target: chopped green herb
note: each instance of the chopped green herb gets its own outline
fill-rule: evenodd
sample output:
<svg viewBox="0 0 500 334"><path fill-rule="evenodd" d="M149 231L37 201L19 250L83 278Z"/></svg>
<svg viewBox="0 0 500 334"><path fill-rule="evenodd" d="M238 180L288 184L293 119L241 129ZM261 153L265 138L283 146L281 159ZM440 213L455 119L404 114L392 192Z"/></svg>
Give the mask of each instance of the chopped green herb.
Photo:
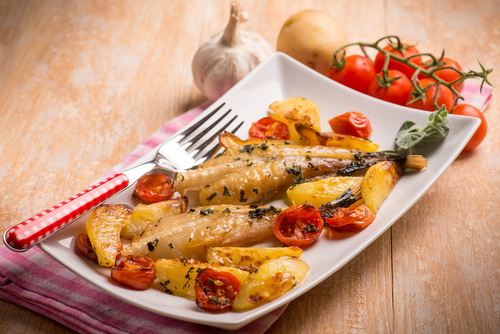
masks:
<svg viewBox="0 0 500 334"><path fill-rule="evenodd" d="M203 210L200 210L200 215L205 216L211 214L213 214L215 211L211 209L207 209Z"/></svg>
<svg viewBox="0 0 500 334"><path fill-rule="evenodd" d="M256 188L254 188L253 191L255 194L258 194L258 189Z"/></svg>
<svg viewBox="0 0 500 334"><path fill-rule="evenodd" d="M212 199L216 197L217 193L212 193L208 198L207 196L207 201L211 201Z"/></svg>
<svg viewBox="0 0 500 334"><path fill-rule="evenodd" d="M155 247L157 247L159 240L158 238L154 238L156 239L152 242L148 242L147 245L148 249L150 252L154 251Z"/></svg>
<svg viewBox="0 0 500 334"><path fill-rule="evenodd" d="M225 209L221 212L226 213L230 214L231 212L232 211L228 208Z"/></svg>
<svg viewBox="0 0 500 334"><path fill-rule="evenodd" d="M252 153L252 152L254 149L253 145L249 144L250 145L244 145L242 149L239 151L242 153Z"/></svg>
<svg viewBox="0 0 500 334"><path fill-rule="evenodd" d="M288 167L286 168L285 169L287 173L292 174L296 176L298 176L303 173L302 172L300 165L293 165L293 167L289 168Z"/></svg>
<svg viewBox="0 0 500 334"><path fill-rule="evenodd" d="M244 197L245 193L243 189L241 189L240 192L240 202L245 202L249 199Z"/></svg>
<svg viewBox="0 0 500 334"><path fill-rule="evenodd" d="M168 245L172 250L174 247L173 243L169 243Z"/></svg>
<svg viewBox="0 0 500 334"><path fill-rule="evenodd" d="M222 195L223 196L231 196L231 195L227 187L226 186L222 187L224 188Z"/></svg>
<svg viewBox="0 0 500 334"><path fill-rule="evenodd" d="M306 233L319 232L319 228L318 228L312 223L308 224L304 229L303 227L303 232Z"/></svg>

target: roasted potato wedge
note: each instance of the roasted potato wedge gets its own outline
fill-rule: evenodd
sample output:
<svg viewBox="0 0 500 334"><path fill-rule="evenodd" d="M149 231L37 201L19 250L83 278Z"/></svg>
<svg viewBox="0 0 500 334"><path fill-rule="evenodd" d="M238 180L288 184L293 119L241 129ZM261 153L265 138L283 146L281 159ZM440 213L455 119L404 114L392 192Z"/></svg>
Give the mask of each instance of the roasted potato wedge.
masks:
<svg viewBox="0 0 500 334"><path fill-rule="evenodd" d="M284 119L290 121L286 122L290 126L291 134L296 132L294 130L293 122L300 121L304 122L318 131L321 129L320 120L320 109L315 103L307 99L300 97L295 97L280 101L276 101L269 106L270 111L269 116L282 121ZM300 139L300 137L298 138L291 137L290 139Z"/></svg>
<svg viewBox="0 0 500 334"><path fill-rule="evenodd" d="M246 247L208 247L206 250L207 262L213 264L217 264L222 266L233 267L248 271L254 271L260 267L265 261L282 256L287 256L300 258L303 250L297 247L254 247L250 248Z"/></svg>
<svg viewBox="0 0 500 334"><path fill-rule="evenodd" d="M130 222L121 229L121 236L126 238L131 239L138 235L150 225L158 222L161 218L179 214L186 212L188 201L187 197L184 196L179 198L151 204L149 205L138 204L135 208L130 218Z"/></svg>
<svg viewBox="0 0 500 334"><path fill-rule="evenodd" d="M301 122L296 122L295 126L301 137L307 140L309 145L318 145L336 147L352 150L361 150L365 152L376 152L380 146L370 141L370 140L348 135L338 134L331 132L320 132L311 127L307 123Z"/></svg>
<svg viewBox="0 0 500 334"><path fill-rule="evenodd" d="M362 178L358 177L332 177L330 178L322 179L317 181L304 183L295 185L287 190L287 195L291 202L295 205L306 203L306 202L316 207L318 207L335 199L341 195L348 189L362 182Z"/></svg>
<svg viewBox="0 0 500 334"><path fill-rule="evenodd" d="M361 191L364 203L373 213L377 212L380 206L389 194L399 179L404 173L404 168L398 163L388 161L384 161L374 165L368 169L363 179Z"/></svg>
<svg viewBox="0 0 500 334"><path fill-rule="evenodd" d="M130 206L123 204L103 204L95 209L86 221L86 230L93 248L97 255L99 266L110 267L114 265L121 244L120 233L122 229L130 220L133 210Z"/></svg>
<svg viewBox="0 0 500 334"><path fill-rule="evenodd" d="M200 270L210 268L215 270L228 272L236 276L240 281L243 284L249 274L247 271L241 270L236 268L224 267L212 264L205 263L192 259L183 259L168 260L162 259L155 261L155 270L156 276L159 280L161 285L165 288L165 292L185 297L194 298L195 296L194 288L195 284L195 280Z"/></svg>
<svg viewBox="0 0 500 334"><path fill-rule="evenodd" d="M264 144L269 145L281 145L285 144L294 145L304 145L308 142L304 140L281 140L259 139L254 139L242 140L238 137L227 131L225 131L219 134L219 143L225 148L234 146L251 145L260 145Z"/></svg>
<svg viewBox="0 0 500 334"><path fill-rule="evenodd" d="M233 310L239 311L243 311L257 307L276 299L293 288L297 284L301 282L306 275L309 268L305 262L299 259L290 257L280 257L266 261L259 267L257 272L252 273L248 276L233 302Z"/></svg>

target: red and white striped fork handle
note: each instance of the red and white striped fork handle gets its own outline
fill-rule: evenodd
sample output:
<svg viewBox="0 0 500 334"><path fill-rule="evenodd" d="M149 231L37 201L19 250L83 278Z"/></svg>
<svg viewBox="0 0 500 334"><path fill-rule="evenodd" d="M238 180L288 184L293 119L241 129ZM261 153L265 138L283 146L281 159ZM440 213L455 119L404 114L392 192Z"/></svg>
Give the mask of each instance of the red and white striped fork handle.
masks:
<svg viewBox="0 0 500 334"><path fill-rule="evenodd" d="M88 188L76 195L48 209L21 223L6 230L4 234L4 242L11 250L18 251L25 251L70 223L78 217L125 188L129 185L129 179L124 173L119 173L107 179Z"/></svg>

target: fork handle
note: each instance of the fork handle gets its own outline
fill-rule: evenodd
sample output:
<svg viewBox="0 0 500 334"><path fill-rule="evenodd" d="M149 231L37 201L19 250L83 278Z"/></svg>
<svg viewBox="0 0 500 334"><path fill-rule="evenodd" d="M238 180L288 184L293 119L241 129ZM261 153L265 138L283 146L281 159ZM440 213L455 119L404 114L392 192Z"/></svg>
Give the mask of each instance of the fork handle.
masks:
<svg viewBox="0 0 500 334"><path fill-rule="evenodd" d="M27 250L67 225L76 218L84 214L102 202L125 188L129 185L129 179L124 173L118 173L105 180L90 187L60 203L5 231L4 236L4 242L6 246L15 251L22 252Z"/></svg>

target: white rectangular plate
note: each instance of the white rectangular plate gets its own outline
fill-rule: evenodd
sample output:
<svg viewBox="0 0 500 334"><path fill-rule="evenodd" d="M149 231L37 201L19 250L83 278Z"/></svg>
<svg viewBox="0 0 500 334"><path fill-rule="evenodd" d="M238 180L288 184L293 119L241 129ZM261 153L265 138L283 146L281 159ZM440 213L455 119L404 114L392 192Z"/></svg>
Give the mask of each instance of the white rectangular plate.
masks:
<svg viewBox="0 0 500 334"><path fill-rule="evenodd" d="M119 286L111 280L109 269L101 268L82 257L76 250L76 237L81 233L85 233L85 216L45 241L41 246L43 250L75 273L109 293L127 302L148 310L177 319L228 329L237 329L298 297L330 276L364 249L392 225L420 198L456 158L480 124L479 119L451 115L450 133L445 140L418 151L428 159L428 168L418 173L409 173L400 180L380 209L374 222L360 233L347 234L344 238L331 240L322 235L316 243L304 251L302 258L311 268L305 280L281 298L259 308L242 313L232 312L215 315L201 311L192 300L171 296L153 288L146 291L133 291ZM347 88L317 73L282 53L275 53L259 66L216 102L214 106L224 102L240 115L237 121L244 120L245 124L236 134L247 139L250 124L267 115L268 106L275 101L297 96L304 97L316 103L320 108L323 131L330 130L327 121L337 115L351 111L361 112L369 118L374 129L370 139L379 144L381 150L393 150L396 133L403 122L411 120L425 127L429 112L416 110L384 102ZM132 199L133 187L113 198L108 202L135 205ZM281 196L273 201L273 205L288 207L285 197ZM155 152L151 152L134 164L150 160Z"/></svg>

